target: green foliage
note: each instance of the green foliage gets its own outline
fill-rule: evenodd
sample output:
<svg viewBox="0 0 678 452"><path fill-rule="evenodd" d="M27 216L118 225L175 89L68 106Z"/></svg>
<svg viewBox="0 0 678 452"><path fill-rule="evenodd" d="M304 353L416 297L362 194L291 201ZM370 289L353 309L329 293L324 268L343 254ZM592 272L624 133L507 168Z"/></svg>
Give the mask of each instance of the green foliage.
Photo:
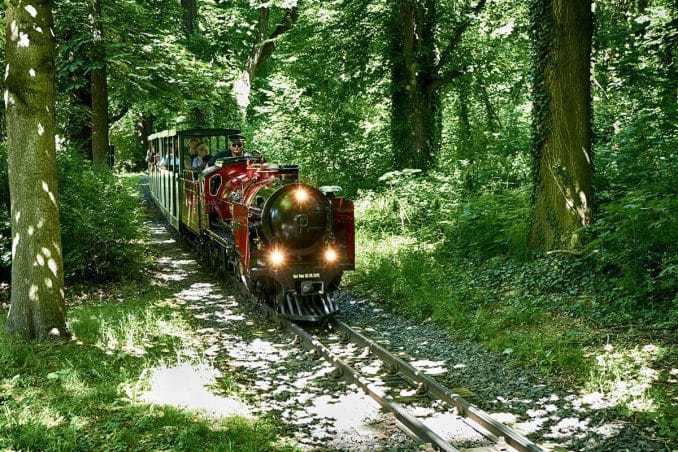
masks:
<svg viewBox="0 0 678 452"><path fill-rule="evenodd" d="M678 199L673 192L664 193L647 190L635 190L601 206L598 220L590 231L592 238L588 246L592 262L599 272L620 283L620 287L614 288L620 301L634 302L640 305L651 305L658 303L678 303Z"/></svg>
<svg viewBox="0 0 678 452"><path fill-rule="evenodd" d="M123 117L112 127L110 135L111 144L115 147L115 157L114 168L119 171L130 171L146 169L147 165L145 161L146 155L146 149L143 148L140 136L135 123L139 116L131 113Z"/></svg>
<svg viewBox="0 0 678 452"><path fill-rule="evenodd" d="M379 179L387 184L386 188L380 191L361 192L357 208L357 228L371 233L408 235L424 241L436 242L442 252L448 255L463 256L470 254L485 257L501 255L523 256L526 252L525 242L527 221L529 210L529 200L525 189L484 194L469 198L463 196L463 180L458 174L446 175L438 172L424 175L417 170L406 170L386 173Z"/></svg>
<svg viewBox="0 0 678 452"><path fill-rule="evenodd" d="M135 178L121 179L107 171L95 170L90 163L85 161L75 152L71 150L58 155L60 197L60 214L65 276L68 282L115 280L135 277L147 262L141 242L144 238L141 209L139 205ZM10 206L7 174L6 149L3 143L0 147L0 277L8 279L11 260L11 233L9 219Z"/></svg>
<svg viewBox="0 0 678 452"><path fill-rule="evenodd" d="M68 281L97 281L135 277L145 264L144 249L140 244L144 238L141 209L134 178L120 179L108 171L94 169L90 163L82 160L74 151L59 154L58 158L62 240L65 275Z"/></svg>

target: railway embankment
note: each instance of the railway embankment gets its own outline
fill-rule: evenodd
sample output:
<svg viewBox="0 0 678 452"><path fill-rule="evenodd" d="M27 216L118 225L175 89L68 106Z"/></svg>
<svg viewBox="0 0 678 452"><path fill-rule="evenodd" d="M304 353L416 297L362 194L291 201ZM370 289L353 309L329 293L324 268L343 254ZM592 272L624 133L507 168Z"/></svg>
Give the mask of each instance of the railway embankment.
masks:
<svg viewBox="0 0 678 452"><path fill-rule="evenodd" d="M668 217L655 208L637 208L636 225L611 218L590 233L586 247L574 252L559 250L540 256L525 246L526 220L529 216L529 193L519 190L446 205L441 198L425 197L427 179L411 181L378 193L366 193L356 204L358 222L358 268L345 279L354 295L342 307L347 316L374 329L385 340L394 341L419 358L449 365L443 373L449 386L467 389L472 400L491 411L508 410L507 423L532 423L533 437L558 438L571 448L611 450L672 450L678 447L677 326L675 287L671 264L661 273L640 265L661 251L670 263L671 248L666 246L666 236L645 235L642 239L627 240L623 237L643 222L664 225Z"/></svg>

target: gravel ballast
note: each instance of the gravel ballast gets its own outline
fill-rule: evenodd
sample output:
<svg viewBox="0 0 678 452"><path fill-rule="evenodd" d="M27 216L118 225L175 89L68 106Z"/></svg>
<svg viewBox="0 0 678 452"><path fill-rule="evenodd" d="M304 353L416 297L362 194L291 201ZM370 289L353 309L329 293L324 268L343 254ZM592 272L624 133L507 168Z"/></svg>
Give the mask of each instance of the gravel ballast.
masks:
<svg viewBox="0 0 678 452"><path fill-rule="evenodd" d="M351 326L363 328L366 334L393 352L398 353L413 365L435 377L438 381L488 412L500 421L517 430L547 449L562 450L619 450L638 451L669 450L667 444L655 437L653 431L641 429L620 416L613 400L602 394L572 390L551 386L533 370L509 365L501 354L491 352L480 345L469 341L461 342L453 339L436 324L415 322L387 310L373 301L344 292L339 297L342 318Z"/></svg>

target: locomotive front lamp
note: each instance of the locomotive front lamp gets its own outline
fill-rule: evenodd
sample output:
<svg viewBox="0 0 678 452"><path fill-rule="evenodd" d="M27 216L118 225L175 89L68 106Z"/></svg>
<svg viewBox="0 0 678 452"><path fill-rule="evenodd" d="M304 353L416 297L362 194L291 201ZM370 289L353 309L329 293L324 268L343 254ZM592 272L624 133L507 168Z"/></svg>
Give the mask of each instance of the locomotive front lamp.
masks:
<svg viewBox="0 0 678 452"><path fill-rule="evenodd" d="M324 252L324 257L325 261L329 263L333 263L337 261L338 257L338 254L336 250L332 247L328 247Z"/></svg>
<svg viewBox="0 0 678 452"><path fill-rule="evenodd" d="M279 249L273 249L269 254L269 262L272 266L277 267L283 264L285 260L285 256L283 252Z"/></svg>
<svg viewBox="0 0 678 452"><path fill-rule="evenodd" d="M294 192L294 196L297 202L301 204L307 201L309 197L308 191L303 188L299 188Z"/></svg>

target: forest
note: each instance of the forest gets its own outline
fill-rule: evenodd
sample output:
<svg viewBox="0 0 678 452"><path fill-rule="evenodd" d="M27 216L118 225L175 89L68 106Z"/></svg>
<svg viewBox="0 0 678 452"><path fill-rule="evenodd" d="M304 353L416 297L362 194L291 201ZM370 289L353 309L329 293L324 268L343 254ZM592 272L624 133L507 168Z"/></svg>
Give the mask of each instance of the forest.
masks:
<svg viewBox="0 0 678 452"><path fill-rule="evenodd" d="M188 258L157 239L156 215L139 188L146 178L149 135L168 129L237 128L268 161L298 164L303 182L336 186L355 203L356 269L343 277L342 289L353 302L367 300L376 310L442 335L429 352L447 356L449 346L479 353L478 381L450 374L448 383L484 409L534 421L535 406L515 400L538 399L534 381L555 389L558 411L526 434L548 450L675 450L678 446L678 5L674 0L6 0L1 8L4 103L0 112L0 450L135 450L139 449L296 450L306 444L280 411L263 412L254 417L204 417L185 407L157 406L143 398L157 366L214 366L221 375L209 386L254 406L262 401L243 389L252 383L212 350L207 327L175 299L201 276L160 276ZM574 396L595 395L596 402L577 410ZM560 421L579 418L581 425L567 428ZM264 328L244 334L248 341L264 333ZM512 399L504 407L482 400Z"/></svg>

